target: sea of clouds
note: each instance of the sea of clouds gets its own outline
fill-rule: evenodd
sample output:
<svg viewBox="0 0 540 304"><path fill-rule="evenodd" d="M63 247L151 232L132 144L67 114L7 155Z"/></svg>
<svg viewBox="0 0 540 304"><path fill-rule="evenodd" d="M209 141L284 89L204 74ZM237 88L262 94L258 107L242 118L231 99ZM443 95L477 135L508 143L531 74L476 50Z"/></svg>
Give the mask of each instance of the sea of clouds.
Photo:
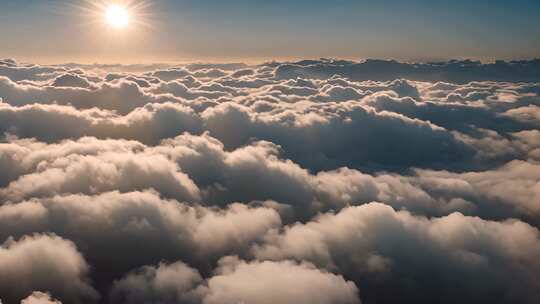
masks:
<svg viewBox="0 0 540 304"><path fill-rule="evenodd" d="M133 65L35 65L0 59L0 298L4 304L135 303L245 304L472 303L539 303L540 292L540 60L483 64L471 61L419 64L374 60L359 62L326 59L250 66L242 64Z"/></svg>

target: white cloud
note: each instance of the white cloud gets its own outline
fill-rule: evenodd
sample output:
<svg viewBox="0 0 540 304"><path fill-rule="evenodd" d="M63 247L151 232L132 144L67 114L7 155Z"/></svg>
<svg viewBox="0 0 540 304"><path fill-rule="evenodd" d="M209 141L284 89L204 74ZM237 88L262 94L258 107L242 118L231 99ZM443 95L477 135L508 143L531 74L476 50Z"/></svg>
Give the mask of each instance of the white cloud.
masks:
<svg viewBox="0 0 540 304"><path fill-rule="evenodd" d="M118 303L184 303L224 304L247 303L259 304L274 303L302 303L322 303L351 304L360 303L358 296L358 290L353 282L347 281L341 276L322 271L307 263L298 264L290 261L274 262L244 262L235 257L225 257L220 262L215 274L204 283L197 271L180 262L168 265L162 264L156 267L147 266L129 274L121 280L116 282L111 295L111 301Z"/></svg>
<svg viewBox="0 0 540 304"><path fill-rule="evenodd" d="M491 294L511 302L533 303L537 295L540 267L536 257L540 254L540 231L525 223L513 220L501 222L486 221L476 217L466 217L458 213L443 217L430 219L413 215L404 211L397 212L383 204L373 203L363 206L347 208L336 214L326 214L306 224L296 224L285 228L283 232L273 231L266 236L266 244L254 246L253 253L260 259L282 260L286 259L307 260L317 265L355 279L366 298L376 299L391 291L395 298L415 298L422 303L437 298L443 303L480 301ZM422 290L421 293L410 294L411 290ZM369 286L379 286L373 290Z"/></svg>
<svg viewBox="0 0 540 304"><path fill-rule="evenodd" d="M34 291L31 295L21 301L21 304L60 304L62 303L58 301L51 298L50 294L41 292Z"/></svg>
<svg viewBox="0 0 540 304"><path fill-rule="evenodd" d="M90 285L87 277L89 266L72 242L53 235L35 234L18 239L8 238L0 247L0 271L2 275L0 279L0 294L8 303L20 300L35 290L47 290L72 303L86 303L95 301L98 297L97 293Z"/></svg>
<svg viewBox="0 0 540 304"><path fill-rule="evenodd" d="M0 296L9 304L23 300L29 303L88 303L97 300L99 291L106 302L110 291L114 303L291 303L357 303L361 300L366 303L535 303L538 295L540 208L540 180L539 83L535 83L538 61L484 64L468 61L422 64L369 60L363 63L324 59L287 63L274 62L257 66L238 64L140 65L76 65L41 66L0 59L0 244Z"/></svg>

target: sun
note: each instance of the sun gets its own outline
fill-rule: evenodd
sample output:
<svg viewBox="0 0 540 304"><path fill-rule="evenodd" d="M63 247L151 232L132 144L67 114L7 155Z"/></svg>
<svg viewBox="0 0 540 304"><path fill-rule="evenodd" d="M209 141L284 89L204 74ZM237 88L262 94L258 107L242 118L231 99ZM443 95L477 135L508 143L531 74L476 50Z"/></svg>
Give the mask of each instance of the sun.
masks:
<svg viewBox="0 0 540 304"><path fill-rule="evenodd" d="M110 4L105 10L105 18L108 24L112 27L116 29L120 29L124 28L128 26L131 20L131 16L128 8L124 6L117 4Z"/></svg>

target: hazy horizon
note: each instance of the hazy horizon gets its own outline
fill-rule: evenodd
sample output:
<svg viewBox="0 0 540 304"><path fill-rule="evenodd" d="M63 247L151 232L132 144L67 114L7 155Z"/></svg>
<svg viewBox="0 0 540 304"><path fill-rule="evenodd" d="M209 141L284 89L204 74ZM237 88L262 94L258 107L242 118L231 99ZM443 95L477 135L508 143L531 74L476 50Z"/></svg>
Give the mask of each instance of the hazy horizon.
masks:
<svg viewBox="0 0 540 304"><path fill-rule="evenodd" d="M484 59L467 57L457 58L447 58L417 59L405 60L394 58L379 58L375 57L363 58L327 57L291 57L255 59L252 60L243 58L243 60L231 58L232 59L193 59L171 60L155 59L157 60L124 61L113 61L109 62L105 61L94 61L90 60L72 61L68 60L64 61L44 61L20 58L16 57L0 57L0 60L5 59L11 59L21 64L57 66L63 66L68 64L85 66L100 65L104 66L108 65L113 66L134 66L138 65L143 66L182 66L192 64L245 64L248 66L256 66L271 63L295 63L303 61L335 60L338 61L350 61L356 63L362 63L368 61L393 61L405 64L421 64L444 63L449 63L453 61L465 61L469 60L483 64L493 64L499 61L509 62L530 61L540 60L540 56L536 57L524 58L509 58L505 59L497 58Z"/></svg>

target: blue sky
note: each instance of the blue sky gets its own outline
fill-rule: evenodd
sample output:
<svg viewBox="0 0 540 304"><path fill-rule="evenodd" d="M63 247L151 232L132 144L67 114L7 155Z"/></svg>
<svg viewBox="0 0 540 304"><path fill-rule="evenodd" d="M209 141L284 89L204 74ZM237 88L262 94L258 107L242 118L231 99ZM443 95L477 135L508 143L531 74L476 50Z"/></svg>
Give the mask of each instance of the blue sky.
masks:
<svg viewBox="0 0 540 304"><path fill-rule="evenodd" d="M3 46L0 57L13 57L43 62L86 61L96 62L206 60L255 60L331 57L354 58L392 58L404 60L422 60L456 58L471 58L484 60L540 57L540 1L527 0L505 1L467 1L385 0L381 1L341 0L250 1L244 0L147 0L151 5L144 10L143 24L121 32L112 32L101 24L85 15L81 7L89 6L87 1L33 0L20 1L0 0L0 36Z"/></svg>

